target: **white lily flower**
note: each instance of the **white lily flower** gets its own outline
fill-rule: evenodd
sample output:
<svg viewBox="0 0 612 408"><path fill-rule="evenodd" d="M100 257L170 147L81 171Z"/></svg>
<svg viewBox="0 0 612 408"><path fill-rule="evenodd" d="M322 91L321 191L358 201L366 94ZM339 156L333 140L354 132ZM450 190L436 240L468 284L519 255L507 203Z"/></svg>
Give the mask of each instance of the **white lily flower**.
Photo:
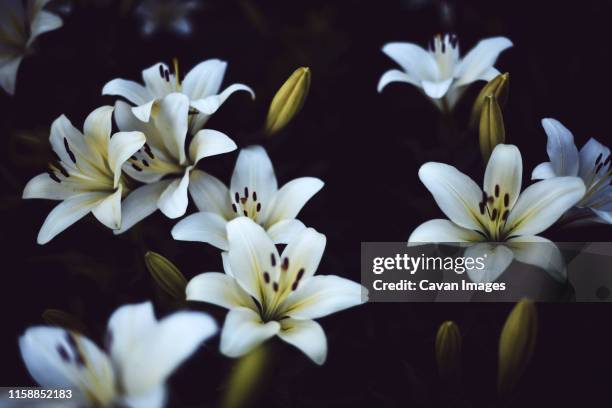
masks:
<svg viewBox="0 0 612 408"><path fill-rule="evenodd" d="M327 343L325 333L319 324L312 320L365 302L367 291L360 284L335 275L322 275L314 276L322 256L326 242L325 236L310 228L304 229L291 240L281 254L263 228L247 217L241 217L227 223L229 252L223 254L225 274L216 272L202 273L191 280L186 289L187 299L211 303L229 309L222 331L220 348L222 353L230 357L237 357L245 354L266 340L276 335L301 350L317 364L323 364L327 354Z"/></svg>
<svg viewBox="0 0 612 408"><path fill-rule="evenodd" d="M90 212L102 223L110 229L119 229L122 223L121 210L121 199L128 191L122 180L121 166L145 144L145 135L140 132L118 132L111 137L113 107L105 106L93 111L85 120L83 133L76 129L64 114L53 122L49 139L53 150L60 161L50 165L50 170L31 179L26 186L23 193L23 199L35 198L62 200L47 217L38 235L37 242L43 245Z"/></svg>
<svg viewBox="0 0 612 408"><path fill-rule="evenodd" d="M153 408L165 406L167 392L165 382L175 369L194 353L203 341L216 333L217 327L213 319L205 313L185 311L175 313L158 321L155 317L151 302L141 304L125 305L115 311L108 322L104 351L86 337L71 331L56 327L39 326L30 328L19 339L21 354L29 373L41 387L72 388L74 396L65 402L71 406Z"/></svg>
<svg viewBox="0 0 612 408"><path fill-rule="evenodd" d="M121 101L117 102L115 109L115 120L120 130L127 131L140 131L146 135L147 144L124 164L123 170L134 179L147 184L134 190L123 203L122 226L116 233L122 233L159 208L168 218L176 218L185 214L188 204L188 187L192 179L198 177L198 172L192 170L201 159L235 150L237 146L228 136L216 130L204 129L198 131L190 142L188 152L184 151L188 130L189 100L186 95L179 93L171 93L159 101L156 114L151 116L149 122L143 122L135 117L129 105Z"/></svg>
<svg viewBox="0 0 612 408"><path fill-rule="evenodd" d="M123 97L137 106L132 108L133 114L143 122L148 122L154 105L166 96L172 93L182 93L188 97L190 107L197 112L189 118L190 132L194 134L203 127L211 115L215 113L228 97L237 91L248 91L254 100L255 95L251 88L243 84L236 83L229 86L219 93L227 65L225 61L210 59L200 63L187 74L182 82L179 81L178 64L175 59L174 66L174 73L170 73L170 69L165 63L157 63L141 72L145 86L132 81L121 79L114 79L107 83L102 90L102 95L115 95Z"/></svg>
<svg viewBox="0 0 612 408"><path fill-rule="evenodd" d="M325 184L320 179L312 177L303 177L292 180L279 189L272 164L264 148L260 146L251 146L241 150L232 176L230 189L214 176L194 169L189 187L190 192L200 212L188 216L177 224L172 231L172 235L176 240L207 242L223 250L228 250L226 226L229 221L240 216L249 217L263 227L276 244L287 243L296 234L305 228L303 223L295 219L302 208Z"/></svg>
<svg viewBox="0 0 612 408"><path fill-rule="evenodd" d="M550 161L542 163L533 170L532 179L547 179L562 176L579 176L583 181L586 188L585 194L577 204L578 210L586 210L586 216L605 223L612 224L612 174L610 149L592 138L578 151L572 133L558 121L548 118L541 121L548 138L547 151Z"/></svg>
<svg viewBox="0 0 612 408"><path fill-rule="evenodd" d="M1 0L0 5L0 86L9 94L14 95L18 69L22 60L28 53L31 46L38 36L61 27L63 23L60 17L43 9L50 0L27 0L24 5L23 0Z"/></svg>
<svg viewBox="0 0 612 408"><path fill-rule="evenodd" d="M499 74L498 70L493 66L499 54L513 45L511 41L504 37L495 37L482 40L464 57L460 58L457 36L448 34L435 36L427 51L417 44L397 42L389 43L384 46L382 51L401 66L402 70L393 69L384 73L380 79L377 88L379 93L391 82L402 82L414 85L421 89L434 103L438 108L444 111L452 110L467 86L473 82L481 80L489 81Z"/></svg>
<svg viewBox="0 0 612 408"><path fill-rule="evenodd" d="M548 228L581 199L585 191L583 182L577 177L556 177L532 184L521 193L522 175L522 158L517 146L500 144L494 149L487 165L482 189L469 177L450 165L434 162L425 163L419 170L419 178L431 193L439 207L449 219L436 219L425 222L415 229L409 239L409 244L447 242L458 243L477 243L466 250L466 256L479 257L486 253L488 258L487 267L493 269L488 272L495 276L504 271L513 259L541 267L547 270L562 264L561 256L553 242L536 235ZM506 245L491 245L500 242ZM545 246L547 253L540 250Z"/></svg>
<svg viewBox="0 0 612 408"><path fill-rule="evenodd" d="M135 12L143 21L142 31L144 35L151 35L160 30L172 31L181 35L187 35L191 33L192 29L192 25L189 18L189 14L200 7L200 2L193 0L143 0L137 8Z"/></svg>

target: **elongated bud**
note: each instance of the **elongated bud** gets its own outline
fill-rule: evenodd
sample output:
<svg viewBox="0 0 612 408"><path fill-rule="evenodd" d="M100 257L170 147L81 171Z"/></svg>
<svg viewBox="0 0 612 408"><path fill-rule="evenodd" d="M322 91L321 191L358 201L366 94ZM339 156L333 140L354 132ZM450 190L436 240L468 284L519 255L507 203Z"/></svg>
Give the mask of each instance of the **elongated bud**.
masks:
<svg viewBox="0 0 612 408"><path fill-rule="evenodd" d="M265 375L266 368L268 364L268 349L263 344L238 360L236 362L229 376L223 403L223 408L237 408L252 405L247 403L255 399L257 391L260 387Z"/></svg>
<svg viewBox="0 0 612 408"><path fill-rule="evenodd" d="M439 374L443 381L451 383L457 383L461 373L461 362L462 340L461 334L457 324L452 321L445 321L439 328L436 336L435 351Z"/></svg>
<svg viewBox="0 0 612 408"><path fill-rule="evenodd" d="M291 75L276 93L271 103L266 120L266 132L271 135L279 131L286 126L301 108L305 101L310 88L311 76L310 69L306 67L301 67L294 71Z"/></svg>
<svg viewBox="0 0 612 408"><path fill-rule="evenodd" d="M531 358L535 347L538 327L536 307L533 302L529 300L521 300L514 308L508 317L503 328L500 338L499 349L498 372L498 389L501 394L508 393L514 389Z"/></svg>
<svg viewBox="0 0 612 408"><path fill-rule="evenodd" d="M481 152L484 162L487 163L492 152L496 145L500 144L505 142L505 131L503 117L500 107L495 96L494 95L490 95L485 98L485 103L481 113L479 131L479 140Z"/></svg>
<svg viewBox="0 0 612 408"><path fill-rule="evenodd" d="M470 125L472 128L477 125L483 108L486 101L486 96L493 95L495 96L500 107L504 107L508 99L510 74L506 72L505 74L500 74L487 83L481 90L474 102L470 120Z"/></svg>
<svg viewBox="0 0 612 408"><path fill-rule="evenodd" d="M46 309L42 314L43 320L49 325L58 327L66 329L80 333L85 333L86 329L85 325L77 318L69 313L58 309Z"/></svg>
<svg viewBox="0 0 612 408"><path fill-rule="evenodd" d="M185 300L185 290L187 283L187 281L178 268L171 262L160 254L150 251L145 254L145 262L147 267L153 278L160 288L162 289L174 299L179 300Z"/></svg>

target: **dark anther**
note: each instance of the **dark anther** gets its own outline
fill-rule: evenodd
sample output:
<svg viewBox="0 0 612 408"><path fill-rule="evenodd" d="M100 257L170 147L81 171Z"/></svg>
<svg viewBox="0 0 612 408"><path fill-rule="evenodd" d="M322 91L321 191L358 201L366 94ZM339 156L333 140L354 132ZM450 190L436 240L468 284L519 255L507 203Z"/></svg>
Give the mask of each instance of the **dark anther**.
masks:
<svg viewBox="0 0 612 408"><path fill-rule="evenodd" d="M70 149L68 142L66 138L64 138L64 146L71 160L76 164L76 159L74 154Z"/></svg>
<svg viewBox="0 0 612 408"><path fill-rule="evenodd" d="M283 270L287 270L289 266L289 259L286 257L284 257L282 262L281 267Z"/></svg>
<svg viewBox="0 0 612 408"><path fill-rule="evenodd" d="M274 254L275 253L271 253L271 266L274 267L276 266L276 258Z"/></svg>
<svg viewBox="0 0 612 408"><path fill-rule="evenodd" d="M165 79L167 82L170 82L170 78L169 76L170 74L168 70L167 69L164 73Z"/></svg>
<svg viewBox="0 0 612 408"><path fill-rule="evenodd" d="M246 186L244 189L244 197L247 198L248 198L249 194L248 188Z"/></svg>
<svg viewBox="0 0 612 408"><path fill-rule="evenodd" d="M490 216L492 221L496 220L498 214L497 209L493 209L493 210Z"/></svg>
<svg viewBox="0 0 612 408"><path fill-rule="evenodd" d="M240 197L240 201L243 205L247 202L247 198L246 197L242 197L241 199Z"/></svg>
<svg viewBox="0 0 612 408"><path fill-rule="evenodd" d="M238 204L240 203L240 199L239 194L240 193L236 192L234 198L235 198L235 202Z"/></svg>
<svg viewBox="0 0 612 408"><path fill-rule="evenodd" d="M236 213L238 212L237 209L236 204L232 203L232 207L234 212Z"/></svg>
<svg viewBox="0 0 612 408"><path fill-rule="evenodd" d="M75 352L78 350L78 346L76 340L73 335L69 332L67 332L66 335L66 339L70 346Z"/></svg>
<svg viewBox="0 0 612 408"><path fill-rule="evenodd" d="M600 163L601 159L602 159L603 153L600 153L596 159L595 163L596 165Z"/></svg>
<svg viewBox="0 0 612 408"><path fill-rule="evenodd" d="M132 160L137 160L137 157L133 155L129 158Z"/></svg>
<svg viewBox="0 0 612 408"><path fill-rule="evenodd" d="M263 276L264 280L264 281L266 284L270 282L270 276L268 272L264 272Z"/></svg>
<svg viewBox="0 0 612 408"><path fill-rule="evenodd" d="M306 269L302 268L298 271L298 273L296 277L296 281L300 281L302 278L305 272L305 270Z"/></svg>
<svg viewBox="0 0 612 408"><path fill-rule="evenodd" d="M70 361L70 357L68 353L65 348L61 345L57 345L57 351L61 358L64 362L68 362Z"/></svg>
<svg viewBox="0 0 612 408"><path fill-rule="evenodd" d="M142 159L142 162L145 167L149 167L149 164L147 160L146 159Z"/></svg>
<svg viewBox="0 0 612 408"><path fill-rule="evenodd" d="M494 202L494 198L493 196L489 196L487 200L489 203L493 203Z"/></svg>
<svg viewBox="0 0 612 408"><path fill-rule="evenodd" d="M509 206L509 195L507 192L504 196L504 206L507 207Z"/></svg>
<svg viewBox="0 0 612 408"><path fill-rule="evenodd" d="M601 169L603 165L603 163L599 163L596 168L595 173L599 173L599 172Z"/></svg>
<svg viewBox="0 0 612 408"><path fill-rule="evenodd" d="M57 166L59 170L62 174L66 178L70 176L66 169L63 167L61 163L58 163L58 166Z"/></svg>
<svg viewBox="0 0 612 408"><path fill-rule="evenodd" d="M253 191L253 201L257 201L257 195L255 191Z"/></svg>
<svg viewBox="0 0 612 408"><path fill-rule="evenodd" d="M503 213L502 220L505 221L506 221L509 215L509 211L507 210Z"/></svg>
<svg viewBox="0 0 612 408"><path fill-rule="evenodd" d="M243 213L245 217L248 217L248 214L246 210L243 210Z"/></svg>
<svg viewBox="0 0 612 408"><path fill-rule="evenodd" d="M53 171L49 170L48 173L50 178L54 181L58 183L61 183L61 181Z"/></svg>
<svg viewBox="0 0 612 408"><path fill-rule="evenodd" d="M146 153L151 159L155 159L155 157L152 151L150 146L146 143L144 145L144 149Z"/></svg>
<svg viewBox="0 0 612 408"><path fill-rule="evenodd" d="M445 53L446 51L446 43L445 41L441 41L441 47L442 53Z"/></svg>
<svg viewBox="0 0 612 408"><path fill-rule="evenodd" d="M495 187L495 197L499 197L500 192L500 188L499 185L496 184Z"/></svg>
<svg viewBox="0 0 612 408"><path fill-rule="evenodd" d="M274 282L273 285L273 290L276 292L278 292L279 288L279 286L278 282Z"/></svg>
<svg viewBox="0 0 612 408"><path fill-rule="evenodd" d="M291 287L291 290L294 291L297 289L298 285L298 281L294 281Z"/></svg>
<svg viewBox="0 0 612 408"><path fill-rule="evenodd" d="M612 158L612 155L608 155L605 161L604 160L604 165L608 165L610 162Z"/></svg>
<svg viewBox="0 0 612 408"><path fill-rule="evenodd" d="M160 64L159 67L159 72L162 79L163 79L165 75L164 74L164 68L162 64Z"/></svg>
<svg viewBox="0 0 612 408"><path fill-rule="evenodd" d="M142 171L142 168L137 165L134 163L131 164L134 169L140 172Z"/></svg>
<svg viewBox="0 0 612 408"><path fill-rule="evenodd" d="M487 198L488 198L487 194L483 189L483 195L482 200L483 204L487 202Z"/></svg>
<svg viewBox="0 0 612 408"><path fill-rule="evenodd" d="M262 211L261 210L261 203L257 203L256 210L258 212Z"/></svg>
<svg viewBox="0 0 612 408"><path fill-rule="evenodd" d="M484 215L485 211L485 204L482 202L480 202L479 205L479 209L481 214Z"/></svg>

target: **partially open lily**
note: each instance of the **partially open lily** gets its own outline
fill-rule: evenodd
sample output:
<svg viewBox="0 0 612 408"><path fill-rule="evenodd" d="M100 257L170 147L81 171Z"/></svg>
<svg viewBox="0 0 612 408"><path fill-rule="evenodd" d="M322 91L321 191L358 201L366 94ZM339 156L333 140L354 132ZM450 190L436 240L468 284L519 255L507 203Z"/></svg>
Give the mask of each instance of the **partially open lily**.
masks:
<svg viewBox="0 0 612 408"><path fill-rule="evenodd" d="M123 205L123 223L118 233L122 233L159 208L168 218L176 218L185 214L188 204L188 186L197 173L191 173L195 165L203 158L233 151L238 147L227 135L213 129L202 129L194 135L186 152L185 147L188 130L189 98L182 93L171 93L161 99L155 115L151 116L149 122L143 122L135 117L129 105L121 101L116 103L115 119L120 130L140 131L146 135L147 144L124 164L124 171L135 179L147 184L138 188L127 197Z"/></svg>
<svg viewBox="0 0 612 408"><path fill-rule="evenodd" d="M245 354L266 340L277 335L282 339L300 349L317 364L323 364L327 354L327 343L325 333L319 324L312 320L363 303L366 299L366 289L357 283L334 275L315 275L326 244L326 237L311 228L304 229L291 240L281 254L263 228L247 217L241 217L227 223L229 251L224 257L225 274L216 272L202 273L191 280L186 288L187 299L211 303L229 309L221 334L221 352L231 357L237 357Z"/></svg>
<svg viewBox="0 0 612 408"><path fill-rule="evenodd" d="M565 126L555 119L547 118L541 121L548 138L547 151L550 161L542 163L533 170L532 179L547 179L562 176L579 176L583 181L586 188L585 194L577 204L574 212L569 217L582 222L592 220L612 224L612 159L609 148L600 143L592 137L578 152L573 135Z"/></svg>
<svg viewBox="0 0 612 408"><path fill-rule="evenodd" d="M396 42L386 44L382 51L401 66L402 70L393 69L385 72L379 80L378 87L379 93L391 82L402 82L414 85L421 89L434 103L438 108L444 111L452 110L467 86L473 82L481 80L488 81L499 75L499 71L493 66L499 54L513 45L511 41L504 37L495 37L482 40L469 52L461 59L459 53L458 38L454 35L435 36L428 50L424 49L417 44Z"/></svg>
<svg viewBox="0 0 612 408"><path fill-rule="evenodd" d="M189 186L190 192L200 212L188 216L177 224L172 231L173 237L178 240L206 242L223 250L228 250L226 226L229 221L237 217L246 216L263 226L275 243L286 243L305 227L296 217L307 201L323 187L324 183L320 179L312 177L301 177L290 181L279 189L271 161L263 147L259 146L251 146L241 150L232 176L230 189L214 176L198 170L192 171L192 180Z"/></svg>
<svg viewBox="0 0 612 408"><path fill-rule="evenodd" d="M217 332L216 324L210 316L197 312L178 312L160 320L156 320L151 302L122 306L114 312L108 323L104 351L83 335L57 327L40 326L29 328L19 340L21 355L30 374L41 387L72 389L72 397L63 401L62 406L81 407L108 407L157 408L165 406L167 397L166 380L178 366L195 352L202 342Z"/></svg>
<svg viewBox="0 0 612 408"><path fill-rule="evenodd" d="M83 133L77 130L64 115L54 121L51 128L50 143L59 160L51 165L49 172L38 175L28 182L23 193L23 198L39 198L63 201L50 212L38 235L37 242L43 245L90 212L103 224L112 229L121 228L121 198L127 194L128 190L122 180L122 165L145 144L145 135L137 131L116 133L111 137L113 107L105 106L93 111L85 120Z"/></svg>
<svg viewBox="0 0 612 408"><path fill-rule="evenodd" d="M131 108L134 116L144 122L148 122L154 105L158 103L166 96L172 93L181 93L188 98L189 106L194 109L194 114L189 117L189 124L190 132L194 134L203 127L211 115L236 91L247 91L254 99L255 95L251 88L243 84L236 83L219 92L227 66L227 62L216 59L210 59L200 63L189 72L181 82L179 76L178 63L175 59L173 73L165 63L157 63L142 72L144 86L133 81L122 79L114 79L107 83L102 90L103 95L115 95L123 97L137 106Z"/></svg>
<svg viewBox="0 0 612 408"><path fill-rule="evenodd" d="M61 18L43 9L50 0L2 0L0 4L0 86L11 95L15 92L17 73L22 60L27 54L36 38L42 34L58 29L63 25Z"/></svg>
<svg viewBox="0 0 612 408"><path fill-rule="evenodd" d="M483 243L467 248L474 257L489 255L488 266L495 266L494 275L506 268L514 257L519 261L540 266L545 269L558 265L560 256L551 241L536 235L548 228L583 197L586 188L578 177L557 177L532 184L521 193L522 177L522 158L517 146L501 144L495 147L487 164L482 189L469 177L450 165L433 162L426 163L419 169L419 177L433 196L439 207L449 219L436 219L425 222L415 229L409 239L409 243L437 243L441 242L464 243ZM506 242L505 246L491 245L496 242ZM537 251L542 251L538 257Z"/></svg>

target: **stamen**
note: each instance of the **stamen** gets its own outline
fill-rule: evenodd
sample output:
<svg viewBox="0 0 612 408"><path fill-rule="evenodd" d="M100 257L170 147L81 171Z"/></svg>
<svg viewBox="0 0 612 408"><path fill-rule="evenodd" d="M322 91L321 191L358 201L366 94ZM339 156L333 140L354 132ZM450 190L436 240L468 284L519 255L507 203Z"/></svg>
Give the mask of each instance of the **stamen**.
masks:
<svg viewBox="0 0 612 408"><path fill-rule="evenodd" d="M165 80L168 82L170 82L170 74L169 70L167 70L164 72Z"/></svg>
<svg viewBox="0 0 612 408"><path fill-rule="evenodd" d="M509 211L507 210L503 213L502 218L502 220L505 221L507 220L509 215Z"/></svg>
<svg viewBox="0 0 612 408"><path fill-rule="evenodd" d="M253 191L253 201L257 201L257 195L255 191Z"/></svg>
<svg viewBox="0 0 612 408"><path fill-rule="evenodd" d="M248 198L249 194L248 189L246 186L244 189L244 195L245 199Z"/></svg>
<svg viewBox="0 0 612 408"><path fill-rule="evenodd" d="M300 281L302 278L305 272L305 270L306 269L302 268L298 271L298 273L296 277L296 281Z"/></svg>
<svg viewBox="0 0 612 408"><path fill-rule="evenodd" d="M239 194L240 193L236 192L234 198L235 198L235 202L238 204L240 203L240 199Z"/></svg>
<svg viewBox="0 0 612 408"><path fill-rule="evenodd" d="M289 265L289 260L286 256L282 261L281 268L286 271L287 269L288 271Z"/></svg>
<svg viewBox="0 0 612 408"><path fill-rule="evenodd" d="M595 164L595 165L599 164L600 160L601 161L603 154L604 153L600 153L596 159Z"/></svg>
<svg viewBox="0 0 612 408"><path fill-rule="evenodd" d="M151 159L155 159L155 157L151 149L151 148L148 143L145 143L144 145L144 149L146 153Z"/></svg>
<svg viewBox="0 0 612 408"><path fill-rule="evenodd" d="M264 281L266 284L270 282L270 276L268 272L264 272L263 276L264 280Z"/></svg>
<svg viewBox="0 0 612 408"><path fill-rule="evenodd" d="M482 202L483 204L487 202L487 198L488 198L487 194L483 189L483 193Z"/></svg>
<svg viewBox="0 0 612 408"><path fill-rule="evenodd" d="M142 159L142 162L145 167L149 167L150 166L147 160L146 159Z"/></svg>
<svg viewBox="0 0 612 408"><path fill-rule="evenodd" d="M496 220L498 213L497 209L495 208L494 208L491 213L490 217L492 221Z"/></svg>
<svg viewBox="0 0 612 408"><path fill-rule="evenodd" d="M509 206L509 195L507 192L504 196L504 206L507 207Z"/></svg>
<svg viewBox="0 0 612 408"><path fill-rule="evenodd" d="M243 210L243 213L245 217L248 217L248 214L246 210Z"/></svg>
<svg viewBox="0 0 612 408"><path fill-rule="evenodd" d="M487 200L489 202L487 203L492 203L494 202L494 198L493 196L489 196Z"/></svg>
<svg viewBox="0 0 612 408"><path fill-rule="evenodd" d="M276 266L276 258L274 254L275 253L271 253L271 266L274 267Z"/></svg>
<svg viewBox="0 0 612 408"><path fill-rule="evenodd" d="M261 203L257 203L256 210L258 212L262 211L261 210Z"/></svg>
<svg viewBox="0 0 612 408"><path fill-rule="evenodd" d="M66 138L64 138L64 146L71 160L76 164L76 159L74 154L70 149L68 142Z"/></svg>
<svg viewBox="0 0 612 408"><path fill-rule="evenodd" d="M48 169L48 174L50 178L54 181L58 183L61 183L61 181L53 171L49 170Z"/></svg>
<svg viewBox="0 0 612 408"><path fill-rule="evenodd" d="M162 79L163 79L165 75L164 74L164 69L163 64L160 64L159 67L159 72Z"/></svg>
<svg viewBox="0 0 612 408"><path fill-rule="evenodd" d="M237 209L236 204L232 203L232 207L234 212L236 213L238 212Z"/></svg>
<svg viewBox="0 0 612 408"><path fill-rule="evenodd" d="M481 215L484 215L485 211L485 204L482 202L479 203L479 208Z"/></svg>
<svg viewBox="0 0 612 408"><path fill-rule="evenodd" d="M499 197L500 192L500 188L498 184L496 184L495 187L495 197Z"/></svg>
<svg viewBox="0 0 612 408"><path fill-rule="evenodd" d="M610 156L609 154L604 162L604 166L609 164L612 158L612 153Z"/></svg>
<svg viewBox="0 0 612 408"><path fill-rule="evenodd" d="M136 170L140 172L142 171L142 168L135 164L136 163L131 163L132 167Z"/></svg>
<svg viewBox="0 0 612 408"><path fill-rule="evenodd" d="M273 285L273 290L276 292L278 292L279 288L279 286L278 282L274 282Z"/></svg>
<svg viewBox="0 0 612 408"><path fill-rule="evenodd" d="M246 197L242 197L241 199L240 197L240 201L243 205L247 202L247 198Z"/></svg>
<svg viewBox="0 0 612 408"><path fill-rule="evenodd" d="M599 172L601 169L603 165L603 163L599 163L596 168L595 172L596 174L599 173Z"/></svg>
<svg viewBox="0 0 612 408"><path fill-rule="evenodd" d="M297 289L299 281L298 283L298 281L294 281L291 287L291 290L294 291Z"/></svg>
<svg viewBox="0 0 612 408"><path fill-rule="evenodd" d="M57 347L56 349L61 358L64 362L68 362L70 361L70 357L66 349L61 345L57 345Z"/></svg>

